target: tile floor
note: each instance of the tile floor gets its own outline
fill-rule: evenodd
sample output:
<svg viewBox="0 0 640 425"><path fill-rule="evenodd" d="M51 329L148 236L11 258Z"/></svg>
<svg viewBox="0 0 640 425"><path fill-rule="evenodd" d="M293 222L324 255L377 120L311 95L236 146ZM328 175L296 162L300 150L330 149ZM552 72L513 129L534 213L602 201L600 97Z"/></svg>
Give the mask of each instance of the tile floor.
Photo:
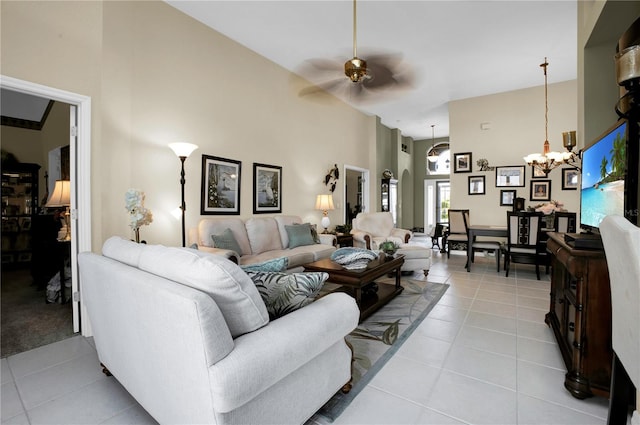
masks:
<svg viewBox="0 0 640 425"><path fill-rule="evenodd" d="M533 266L516 265L509 278L496 272L494 258L478 258L471 273L464 271L464 255L452 255L450 259L435 251L428 281L450 283L448 291L427 318L387 364L334 423L343 424L606 424L608 400L596 397L586 400L575 400L563 387L565 369L551 330L544 324L544 315L548 309L549 279L536 280ZM114 378L107 378L101 372L92 339L77 336L1 360L1 424L156 424ZM321 418L313 418L308 424L325 424Z"/></svg>

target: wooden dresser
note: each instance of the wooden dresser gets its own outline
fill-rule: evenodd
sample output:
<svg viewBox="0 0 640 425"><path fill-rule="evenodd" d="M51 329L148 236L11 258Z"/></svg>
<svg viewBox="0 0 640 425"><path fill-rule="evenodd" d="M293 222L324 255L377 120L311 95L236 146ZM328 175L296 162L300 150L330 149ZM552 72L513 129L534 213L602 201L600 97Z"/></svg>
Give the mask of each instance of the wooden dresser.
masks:
<svg viewBox="0 0 640 425"><path fill-rule="evenodd" d="M609 397L612 359L613 355L611 344L611 307L609 275L604 250L593 250L575 249L564 242L564 234L550 232L546 248L552 258L552 268L550 302L550 311L546 314L545 322L552 327L568 371L565 377L564 387L575 397L581 399L595 395Z"/></svg>

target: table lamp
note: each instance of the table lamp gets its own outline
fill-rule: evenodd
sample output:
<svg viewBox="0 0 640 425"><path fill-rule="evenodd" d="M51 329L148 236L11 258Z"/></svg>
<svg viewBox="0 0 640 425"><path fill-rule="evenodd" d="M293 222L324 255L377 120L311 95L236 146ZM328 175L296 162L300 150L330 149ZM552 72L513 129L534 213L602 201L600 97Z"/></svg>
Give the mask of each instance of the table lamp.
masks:
<svg viewBox="0 0 640 425"><path fill-rule="evenodd" d="M70 214L70 180L56 180L53 192L45 205L45 206L50 208L61 207L67 207L64 216L65 220L66 232L64 238L59 238L59 240L67 241L71 241L69 216Z"/></svg>
<svg viewBox="0 0 640 425"><path fill-rule="evenodd" d="M328 194L323 195L317 195L315 207L316 210L323 210L323 217L321 221L321 224L324 229L323 233L325 234L328 233L328 228L330 225L330 220L328 216L328 210L335 210L332 195Z"/></svg>

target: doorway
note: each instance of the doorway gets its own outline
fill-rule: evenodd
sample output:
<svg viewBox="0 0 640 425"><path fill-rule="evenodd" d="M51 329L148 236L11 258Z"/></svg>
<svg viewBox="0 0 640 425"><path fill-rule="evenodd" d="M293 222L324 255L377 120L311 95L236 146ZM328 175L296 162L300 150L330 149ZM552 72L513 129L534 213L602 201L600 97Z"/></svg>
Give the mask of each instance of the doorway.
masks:
<svg viewBox="0 0 640 425"><path fill-rule="evenodd" d="M369 197L369 188L368 183L369 171L365 169L345 164L344 169L344 198L343 202L344 208L344 221L346 225L350 227L354 218L361 212L368 211Z"/></svg>
<svg viewBox="0 0 640 425"><path fill-rule="evenodd" d="M435 224L448 222L448 212L450 204L450 180L445 180L424 179L424 213L425 233L429 234L430 230L435 226Z"/></svg>
<svg viewBox="0 0 640 425"><path fill-rule="evenodd" d="M87 337L91 335L90 325L87 320L81 321L81 317L87 317L79 289L79 283L77 264L77 252L91 250L91 204L90 200L91 132L91 98L86 96L57 89L5 76L0 76L0 88L11 91L69 104L69 153L70 194L70 208L69 225L71 233L69 262L70 266L69 272L71 276L71 297L70 304L73 314L73 332L80 332Z"/></svg>

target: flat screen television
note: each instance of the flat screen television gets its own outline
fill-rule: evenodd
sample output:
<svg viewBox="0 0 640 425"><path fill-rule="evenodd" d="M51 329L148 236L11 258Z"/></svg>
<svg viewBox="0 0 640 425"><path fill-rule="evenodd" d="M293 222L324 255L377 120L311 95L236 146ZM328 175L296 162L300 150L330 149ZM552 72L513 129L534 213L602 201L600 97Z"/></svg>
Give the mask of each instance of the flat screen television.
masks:
<svg viewBox="0 0 640 425"><path fill-rule="evenodd" d="M590 233L598 233L600 223L605 216L613 214L624 216L625 208L625 193L627 138L627 120L620 120L601 135L583 151L582 157L580 212L580 228Z"/></svg>

